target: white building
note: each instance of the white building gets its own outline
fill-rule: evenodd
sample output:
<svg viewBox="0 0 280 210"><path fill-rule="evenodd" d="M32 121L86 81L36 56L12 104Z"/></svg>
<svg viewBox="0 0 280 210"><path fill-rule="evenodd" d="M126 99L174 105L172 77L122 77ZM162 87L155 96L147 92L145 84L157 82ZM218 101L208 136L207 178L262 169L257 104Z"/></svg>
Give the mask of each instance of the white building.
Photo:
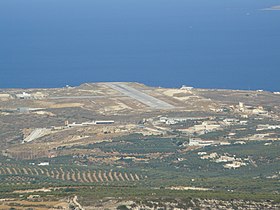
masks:
<svg viewBox="0 0 280 210"><path fill-rule="evenodd" d="M42 162L37 165L39 166L49 166L50 165L49 162Z"/></svg>
<svg viewBox="0 0 280 210"><path fill-rule="evenodd" d="M95 121L95 124L114 124L115 121L113 120L101 120L99 121Z"/></svg>
<svg viewBox="0 0 280 210"><path fill-rule="evenodd" d="M20 99L30 99L31 98L31 94L24 92L20 94L16 94L16 97Z"/></svg>
<svg viewBox="0 0 280 210"><path fill-rule="evenodd" d="M194 139L190 139L189 142L189 146L209 146L214 143L214 141L208 140Z"/></svg>
<svg viewBox="0 0 280 210"><path fill-rule="evenodd" d="M179 89L184 90L189 90L189 91L193 89L193 87L189 86L181 85L183 86Z"/></svg>

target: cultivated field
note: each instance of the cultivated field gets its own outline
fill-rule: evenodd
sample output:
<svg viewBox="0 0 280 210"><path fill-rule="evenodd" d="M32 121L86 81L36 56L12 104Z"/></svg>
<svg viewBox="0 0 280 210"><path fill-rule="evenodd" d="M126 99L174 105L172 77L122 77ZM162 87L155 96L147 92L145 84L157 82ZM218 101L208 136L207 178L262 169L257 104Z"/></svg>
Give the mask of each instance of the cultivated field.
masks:
<svg viewBox="0 0 280 210"><path fill-rule="evenodd" d="M92 170L76 168L64 167L52 167L28 166L5 166L1 165L0 168L0 182L8 184L29 184L39 179L43 179L47 178L46 181L47 182L51 180L58 180L69 183L69 182L80 183L99 183L122 182L136 182L144 179L143 175L123 171L107 170L109 171L101 170Z"/></svg>

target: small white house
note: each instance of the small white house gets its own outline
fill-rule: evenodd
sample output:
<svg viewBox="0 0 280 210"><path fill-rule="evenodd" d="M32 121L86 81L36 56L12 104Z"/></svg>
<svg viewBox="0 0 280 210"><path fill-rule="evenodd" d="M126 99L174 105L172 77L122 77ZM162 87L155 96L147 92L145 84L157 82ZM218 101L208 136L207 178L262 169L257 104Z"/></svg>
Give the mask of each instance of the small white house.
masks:
<svg viewBox="0 0 280 210"><path fill-rule="evenodd" d="M183 85L180 89L183 90L192 90L193 88L194 87L188 86Z"/></svg>
<svg viewBox="0 0 280 210"><path fill-rule="evenodd" d="M39 166L49 166L49 162L42 162L37 165Z"/></svg>

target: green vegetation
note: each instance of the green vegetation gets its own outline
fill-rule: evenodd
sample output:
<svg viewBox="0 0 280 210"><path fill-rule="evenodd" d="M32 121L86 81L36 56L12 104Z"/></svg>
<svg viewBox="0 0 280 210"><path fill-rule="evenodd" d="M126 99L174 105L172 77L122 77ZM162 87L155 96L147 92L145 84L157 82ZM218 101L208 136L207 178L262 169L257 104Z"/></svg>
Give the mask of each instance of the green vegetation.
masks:
<svg viewBox="0 0 280 210"><path fill-rule="evenodd" d="M82 165L77 164L81 158L88 160L92 157L98 157L93 154L81 156L61 156L49 160L51 166L40 166L36 165L42 160L17 161L1 157L0 174L0 198L18 196L12 192L21 189L29 189L54 186L59 187L68 187L59 190L40 194L45 195L54 194L58 196L62 196L75 194L80 195L87 203L89 198L117 197L134 198L140 199L165 197L170 198L213 198L227 200L233 199L262 200L272 200L279 203L279 193L280 189L279 174L280 169L279 162L279 156L280 142L276 141L263 142L259 141L251 141L244 145L231 143L231 145L221 146L210 146L186 152L183 143L187 140L183 138L163 138L157 137L147 138L137 135L114 140L110 142L104 142L85 146L77 146L77 148L91 149L98 148L110 156L112 151L119 154L120 159L109 166L101 163ZM236 169L227 169L223 167L223 163L217 163L207 159L200 159L199 151L207 154L216 153L220 155L234 156L246 160L246 165ZM193 191L167 190L171 186L185 186L209 188L209 191ZM128 154L132 157L147 158L146 161L136 161L132 158L129 161L123 158Z"/></svg>

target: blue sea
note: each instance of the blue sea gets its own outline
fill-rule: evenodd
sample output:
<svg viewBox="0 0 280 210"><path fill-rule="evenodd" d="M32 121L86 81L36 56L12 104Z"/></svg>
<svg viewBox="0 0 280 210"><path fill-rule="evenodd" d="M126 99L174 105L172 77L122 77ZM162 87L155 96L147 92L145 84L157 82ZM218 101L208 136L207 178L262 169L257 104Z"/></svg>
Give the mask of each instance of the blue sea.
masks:
<svg viewBox="0 0 280 210"><path fill-rule="evenodd" d="M61 87L67 85L78 85L85 82L114 81L135 81L155 86L172 87L179 87L183 85L205 88L252 89L261 89L273 91L280 91L280 11L265 11L261 9L280 4L279 0L169 0L0 0L0 88L21 87Z"/></svg>

